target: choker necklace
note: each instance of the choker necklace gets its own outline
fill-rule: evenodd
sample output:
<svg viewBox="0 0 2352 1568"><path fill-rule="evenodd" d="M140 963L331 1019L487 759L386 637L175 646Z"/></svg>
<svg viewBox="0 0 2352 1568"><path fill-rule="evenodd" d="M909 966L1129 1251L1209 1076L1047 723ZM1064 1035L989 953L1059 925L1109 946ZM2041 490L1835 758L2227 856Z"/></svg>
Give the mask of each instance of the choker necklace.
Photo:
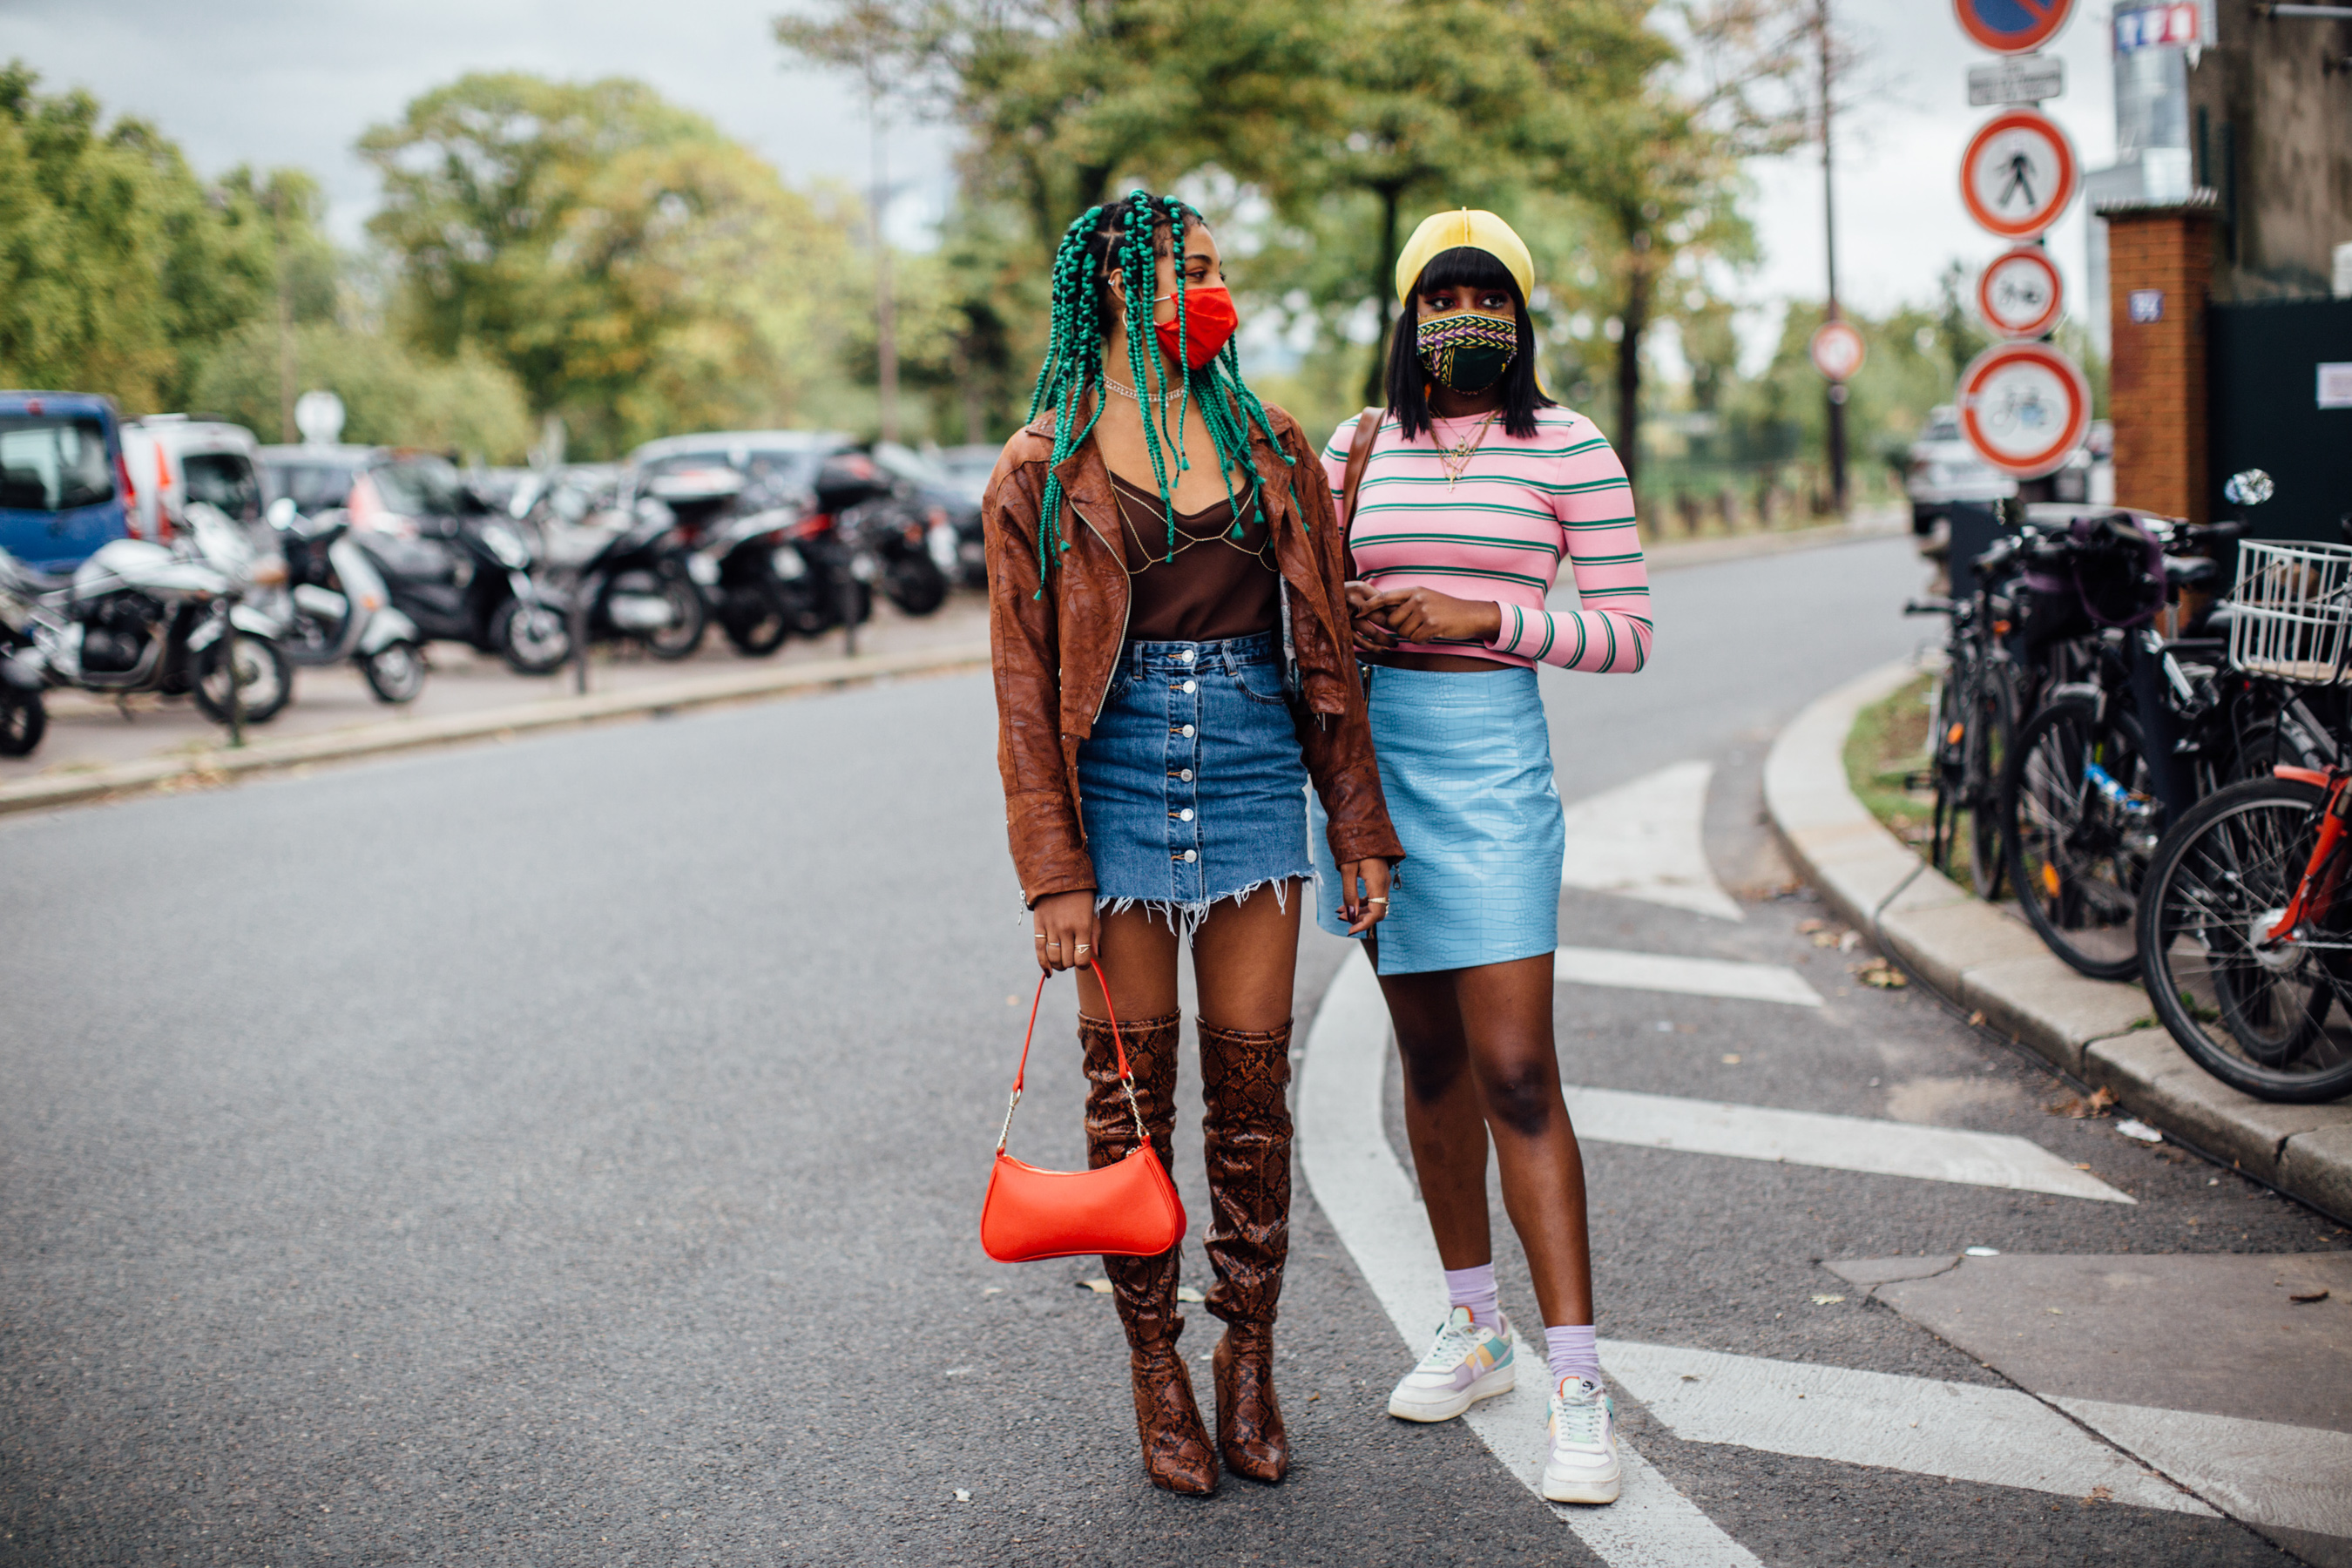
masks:
<svg viewBox="0 0 2352 1568"><path fill-rule="evenodd" d="M1106 373L1102 378L1107 387L1115 394L1139 403L1148 401L1162 406L1182 396L1185 389L1181 387L1155 394L1140 394L1134 388L1118 383Z"/></svg>

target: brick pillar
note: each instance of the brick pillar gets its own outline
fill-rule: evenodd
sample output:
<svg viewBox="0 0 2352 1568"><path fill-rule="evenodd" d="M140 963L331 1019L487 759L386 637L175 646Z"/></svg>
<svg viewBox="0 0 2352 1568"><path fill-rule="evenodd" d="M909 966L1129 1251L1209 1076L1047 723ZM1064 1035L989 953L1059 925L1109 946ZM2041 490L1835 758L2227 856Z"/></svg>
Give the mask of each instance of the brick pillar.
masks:
<svg viewBox="0 0 2352 1568"><path fill-rule="evenodd" d="M2206 316L2215 212L2210 192L2200 191L2187 204L2158 206L2122 203L2099 209L2108 226L2111 344L2109 405L2115 436L2114 460L2117 503L2196 522L2209 521Z"/></svg>

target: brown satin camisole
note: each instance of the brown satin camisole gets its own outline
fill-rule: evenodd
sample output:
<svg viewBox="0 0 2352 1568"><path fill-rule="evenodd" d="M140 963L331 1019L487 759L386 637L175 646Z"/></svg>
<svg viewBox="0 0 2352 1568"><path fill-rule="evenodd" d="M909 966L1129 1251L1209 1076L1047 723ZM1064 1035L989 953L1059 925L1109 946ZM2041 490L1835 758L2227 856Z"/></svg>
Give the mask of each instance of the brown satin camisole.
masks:
<svg viewBox="0 0 2352 1568"><path fill-rule="evenodd" d="M1231 537L1235 517L1232 503L1222 500L1202 512L1175 514L1176 554L1169 561L1168 520L1158 494L1114 474L1112 478L1132 598L1127 635L1129 641L1213 641L1276 631L1280 626L1279 577L1273 561L1269 530L1263 512L1248 496L1242 500L1250 515L1240 539Z"/></svg>

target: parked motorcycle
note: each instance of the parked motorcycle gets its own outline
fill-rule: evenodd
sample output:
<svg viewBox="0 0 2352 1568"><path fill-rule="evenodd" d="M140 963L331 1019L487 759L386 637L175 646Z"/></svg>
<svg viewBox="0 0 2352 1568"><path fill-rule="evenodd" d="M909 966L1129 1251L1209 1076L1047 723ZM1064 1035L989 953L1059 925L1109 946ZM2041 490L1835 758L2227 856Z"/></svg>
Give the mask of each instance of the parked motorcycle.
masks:
<svg viewBox="0 0 2352 1568"><path fill-rule="evenodd" d="M384 584L390 606L410 620L419 639L456 641L499 656L520 675L551 675L572 655L570 631L561 601L544 591L534 574L535 557L527 537L509 520L484 509L463 515L418 521L384 519L348 533Z"/></svg>
<svg viewBox="0 0 2352 1568"><path fill-rule="evenodd" d="M590 641L633 640L656 658L673 660L688 658L699 647L711 616L687 551L677 538L677 517L665 502L647 495L628 509L597 514L576 527L553 522L548 526L549 555L555 580L552 590L570 611L583 616Z"/></svg>
<svg viewBox="0 0 2352 1568"><path fill-rule="evenodd" d="M295 664L323 668L349 660L358 666L373 694L386 703L408 703L422 693L426 675L422 633L414 621L393 604L391 591L366 551L352 536L350 514L338 509L310 520L300 516L292 499L282 497L268 509L265 519L278 536L289 574L282 611L287 628L280 646Z"/></svg>
<svg viewBox="0 0 2352 1568"><path fill-rule="evenodd" d="M839 531L855 564L860 555L869 558L873 565L859 580L875 584L904 613L917 616L931 614L944 602L950 584L940 553L952 565L954 542L950 528L940 540L938 554L934 552L931 525L922 510L909 504L890 472L863 452L836 453L820 468L815 486L819 508L837 520Z"/></svg>
<svg viewBox="0 0 2352 1568"><path fill-rule="evenodd" d="M241 721L264 723L281 710L292 694L291 667L278 642L278 620L243 599L255 589L253 553L231 521L205 503L188 505L181 550L147 541L125 539L105 544L64 577L40 574L0 551L0 625L6 626L7 651L0 668L0 753L24 755L38 743L47 718L32 683L108 693L188 694L206 718L226 724L233 680Z"/></svg>

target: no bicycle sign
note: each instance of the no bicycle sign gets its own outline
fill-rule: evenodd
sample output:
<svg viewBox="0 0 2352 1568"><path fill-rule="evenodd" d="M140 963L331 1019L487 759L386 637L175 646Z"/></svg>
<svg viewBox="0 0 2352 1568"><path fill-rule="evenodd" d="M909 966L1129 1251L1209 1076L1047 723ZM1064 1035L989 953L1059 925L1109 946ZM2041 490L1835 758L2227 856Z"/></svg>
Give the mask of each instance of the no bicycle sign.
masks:
<svg viewBox="0 0 2352 1568"><path fill-rule="evenodd" d="M2020 54L2036 50L2062 30L2070 15L2073 0L1955 0L1955 10L1962 29L1979 46L2001 54Z"/></svg>

